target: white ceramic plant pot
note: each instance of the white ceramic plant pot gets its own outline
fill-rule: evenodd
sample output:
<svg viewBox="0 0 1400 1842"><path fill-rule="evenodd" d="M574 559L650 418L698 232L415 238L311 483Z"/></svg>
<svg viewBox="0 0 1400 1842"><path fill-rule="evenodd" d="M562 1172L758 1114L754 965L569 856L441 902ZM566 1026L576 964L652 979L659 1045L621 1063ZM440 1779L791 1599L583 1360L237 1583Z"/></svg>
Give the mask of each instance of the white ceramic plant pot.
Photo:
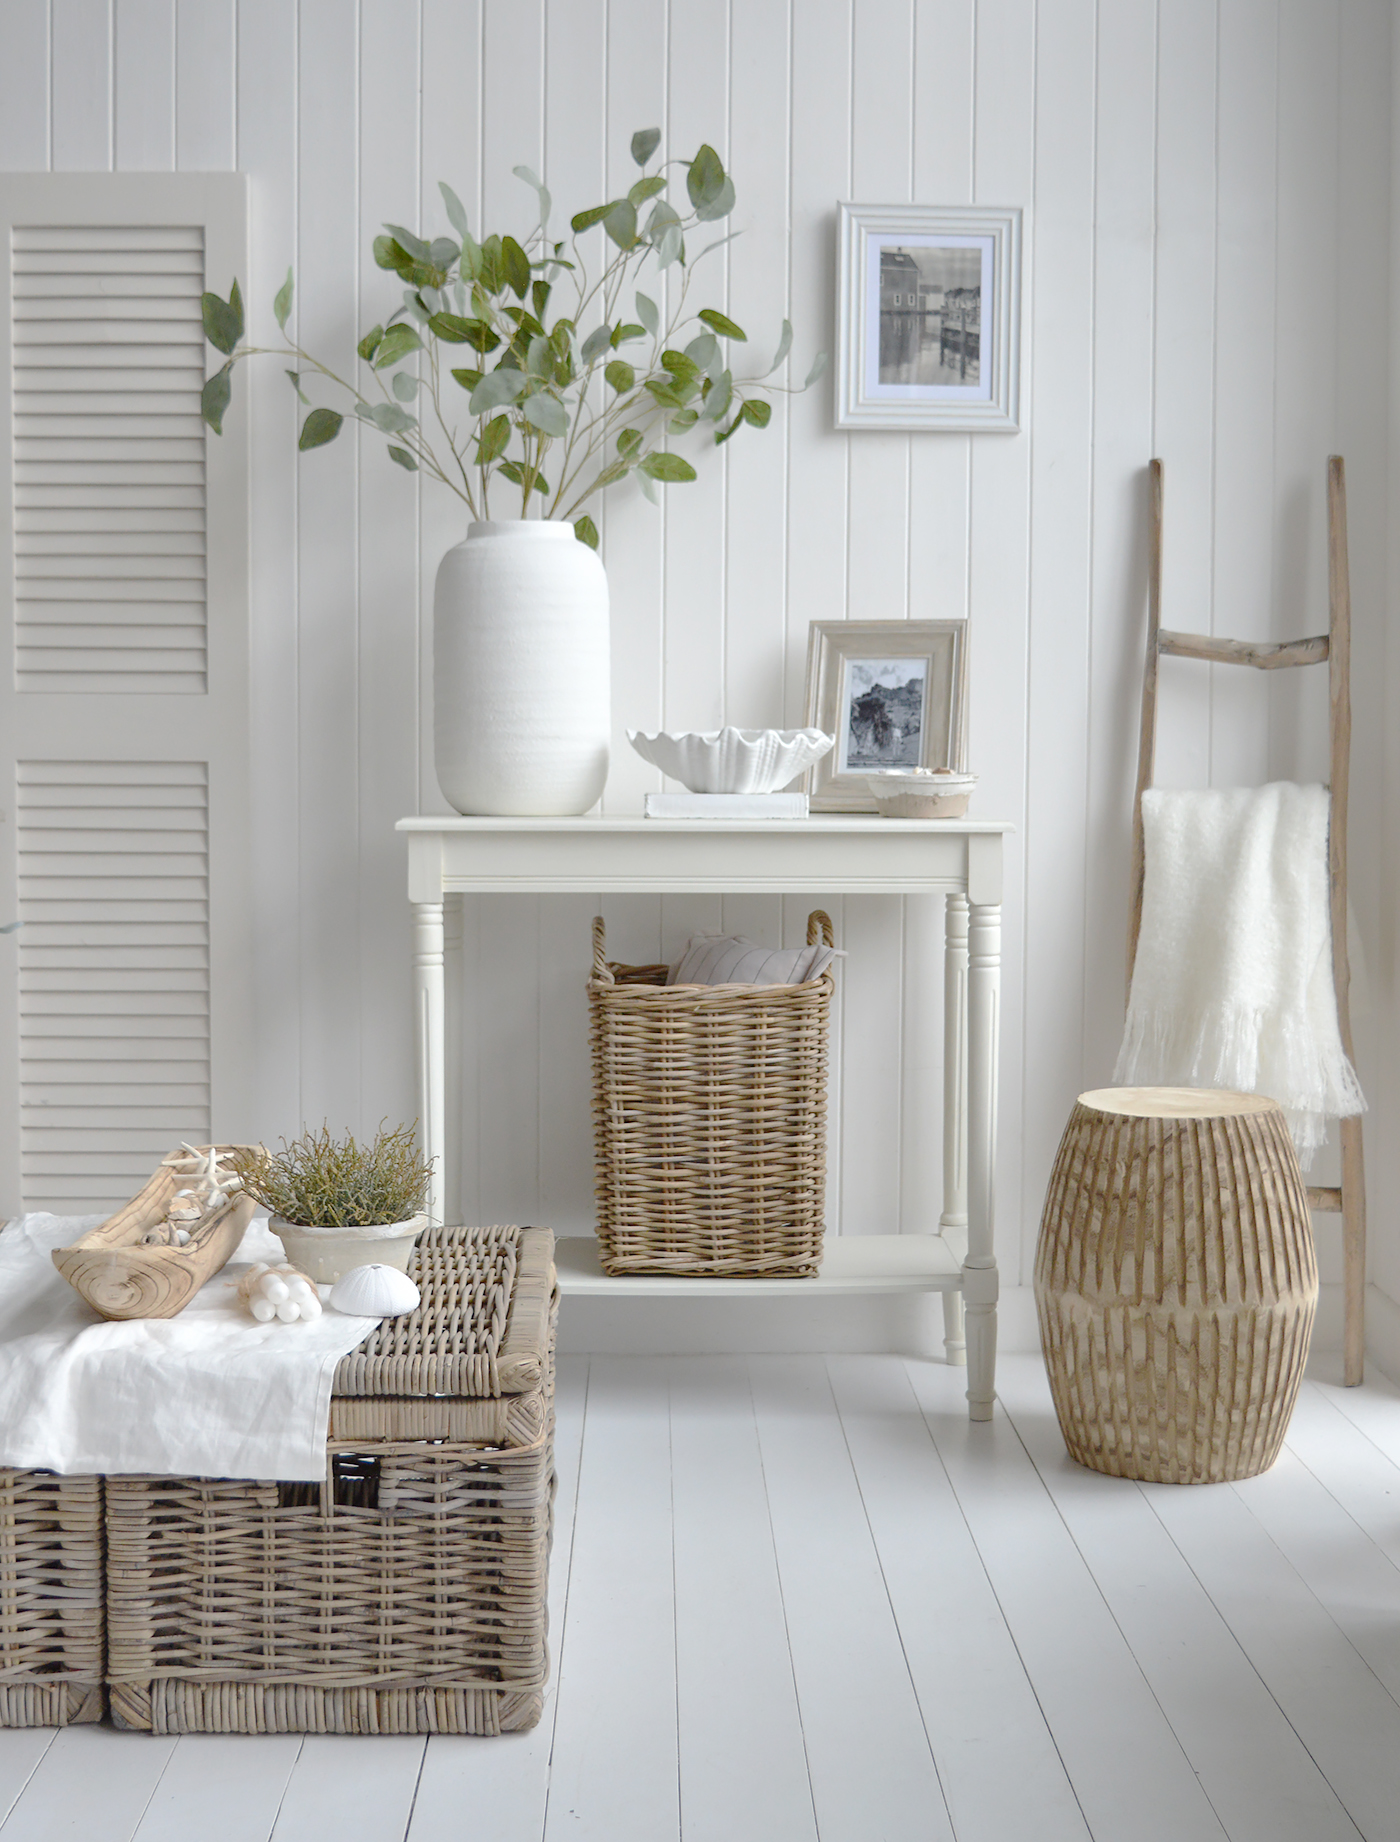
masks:
<svg viewBox="0 0 1400 1842"><path fill-rule="evenodd" d="M350 1270L370 1263L391 1266L405 1273L414 1244L428 1223L428 1215L423 1213L403 1222L359 1227L317 1227L294 1224L275 1214L269 1217L269 1227L281 1242L289 1262L319 1284L332 1284Z"/></svg>
<svg viewBox="0 0 1400 1842"><path fill-rule="evenodd" d="M434 637L435 767L444 796L462 814L553 816L584 814L601 796L607 772L610 729L610 672L607 580L601 561L566 522L513 520L472 523L466 540L446 552L436 578Z"/></svg>

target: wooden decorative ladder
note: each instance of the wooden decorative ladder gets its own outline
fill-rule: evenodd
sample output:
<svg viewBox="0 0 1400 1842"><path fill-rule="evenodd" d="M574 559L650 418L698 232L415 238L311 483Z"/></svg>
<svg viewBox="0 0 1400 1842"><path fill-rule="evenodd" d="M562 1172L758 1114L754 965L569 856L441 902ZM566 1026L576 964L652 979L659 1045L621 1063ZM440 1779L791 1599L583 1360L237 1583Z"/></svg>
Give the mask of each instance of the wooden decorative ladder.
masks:
<svg viewBox="0 0 1400 1842"><path fill-rule="evenodd" d="M1327 463L1329 632L1292 642L1258 643L1171 631L1161 626L1164 482L1162 461L1153 458L1149 466L1151 509L1148 597L1148 636L1141 709L1140 745L1133 813L1128 975L1131 979L1141 924L1144 882L1143 793L1152 783L1155 761L1159 658L1166 655L1267 670L1328 663L1329 673L1330 801L1329 850L1330 915L1334 985L1342 1044L1349 1059L1354 1055L1349 1007L1350 976L1347 937L1347 828L1350 743L1350 606L1344 461L1334 454ZM1359 1116L1340 1120L1341 1187L1308 1187L1311 1209L1342 1213L1344 1260L1344 1377L1348 1387L1361 1383L1364 1369L1365 1205L1362 1124Z"/></svg>

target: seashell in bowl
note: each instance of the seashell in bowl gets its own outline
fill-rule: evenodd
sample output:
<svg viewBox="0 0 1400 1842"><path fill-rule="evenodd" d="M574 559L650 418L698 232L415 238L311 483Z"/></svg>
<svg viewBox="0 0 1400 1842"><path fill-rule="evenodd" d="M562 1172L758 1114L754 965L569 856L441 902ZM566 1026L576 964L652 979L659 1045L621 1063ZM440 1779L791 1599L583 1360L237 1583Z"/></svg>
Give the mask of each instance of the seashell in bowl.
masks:
<svg viewBox="0 0 1400 1842"><path fill-rule="evenodd" d="M889 818L924 819L951 819L965 816L978 776L952 770L887 771L866 777L866 786L875 799L881 816Z"/></svg>
<svg viewBox="0 0 1400 1842"><path fill-rule="evenodd" d="M632 747L641 757L693 792L712 794L760 794L775 791L823 757L834 746L834 739L817 729L790 730L744 730L729 726L715 732L647 733L633 730L627 732Z"/></svg>

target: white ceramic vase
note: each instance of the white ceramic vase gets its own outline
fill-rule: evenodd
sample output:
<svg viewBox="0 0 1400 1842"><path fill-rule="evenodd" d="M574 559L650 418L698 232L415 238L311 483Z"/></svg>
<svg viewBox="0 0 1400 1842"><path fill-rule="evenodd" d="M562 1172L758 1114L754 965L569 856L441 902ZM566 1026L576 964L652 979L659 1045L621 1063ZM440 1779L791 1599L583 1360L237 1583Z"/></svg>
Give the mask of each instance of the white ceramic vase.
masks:
<svg viewBox="0 0 1400 1842"><path fill-rule="evenodd" d="M350 1270L369 1264L386 1265L405 1273L416 1240L429 1223L426 1212L398 1223L356 1227L321 1227L293 1224L274 1213L269 1218L269 1228L282 1242L288 1261L318 1284L334 1283Z"/></svg>
<svg viewBox="0 0 1400 1842"><path fill-rule="evenodd" d="M434 638L435 767L444 796L460 813L511 816L559 816L585 813L600 798L607 775L610 729L610 672L607 580L601 561L566 522L510 520L471 523L466 540L446 552L436 578Z"/></svg>

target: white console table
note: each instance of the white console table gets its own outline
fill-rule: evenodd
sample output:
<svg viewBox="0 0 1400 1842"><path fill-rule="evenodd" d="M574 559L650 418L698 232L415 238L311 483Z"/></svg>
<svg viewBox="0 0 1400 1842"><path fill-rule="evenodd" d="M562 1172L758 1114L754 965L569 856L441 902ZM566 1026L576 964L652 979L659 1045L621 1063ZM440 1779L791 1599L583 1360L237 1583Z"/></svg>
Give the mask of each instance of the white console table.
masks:
<svg viewBox="0 0 1400 1842"><path fill-rule="evenodd" d="M425 1152L437 1160L430 1209L441 1220L446 1156L444 897L456 893L940 894L947 898L944 972L944 1204L929 1247L924 1236L870 1237L882 1244L872 1273L861 1277L859 1237L828 1242L834 1289L937 1289L945 1294L945 1335L950 1360L962 1359L964 1324L970 1418L988 1420L993 1412L998 1281L993 1249L1003 825L978 821L893 821L862 815L818 815L801 821L705 821L595 817L552 819L406 818L396 828L407 834L409 899L414 905L413 949L420 1124ZM668 1282L696 1295L714 1288L722 1297L741 1284L749 1294L816 1282L694 1280ZM615 1288L619 1294L647 1295L646 1280L578 1275L590 1290ZM901 1260L898 1241L910 1242L908 1260Z"/></svg>

